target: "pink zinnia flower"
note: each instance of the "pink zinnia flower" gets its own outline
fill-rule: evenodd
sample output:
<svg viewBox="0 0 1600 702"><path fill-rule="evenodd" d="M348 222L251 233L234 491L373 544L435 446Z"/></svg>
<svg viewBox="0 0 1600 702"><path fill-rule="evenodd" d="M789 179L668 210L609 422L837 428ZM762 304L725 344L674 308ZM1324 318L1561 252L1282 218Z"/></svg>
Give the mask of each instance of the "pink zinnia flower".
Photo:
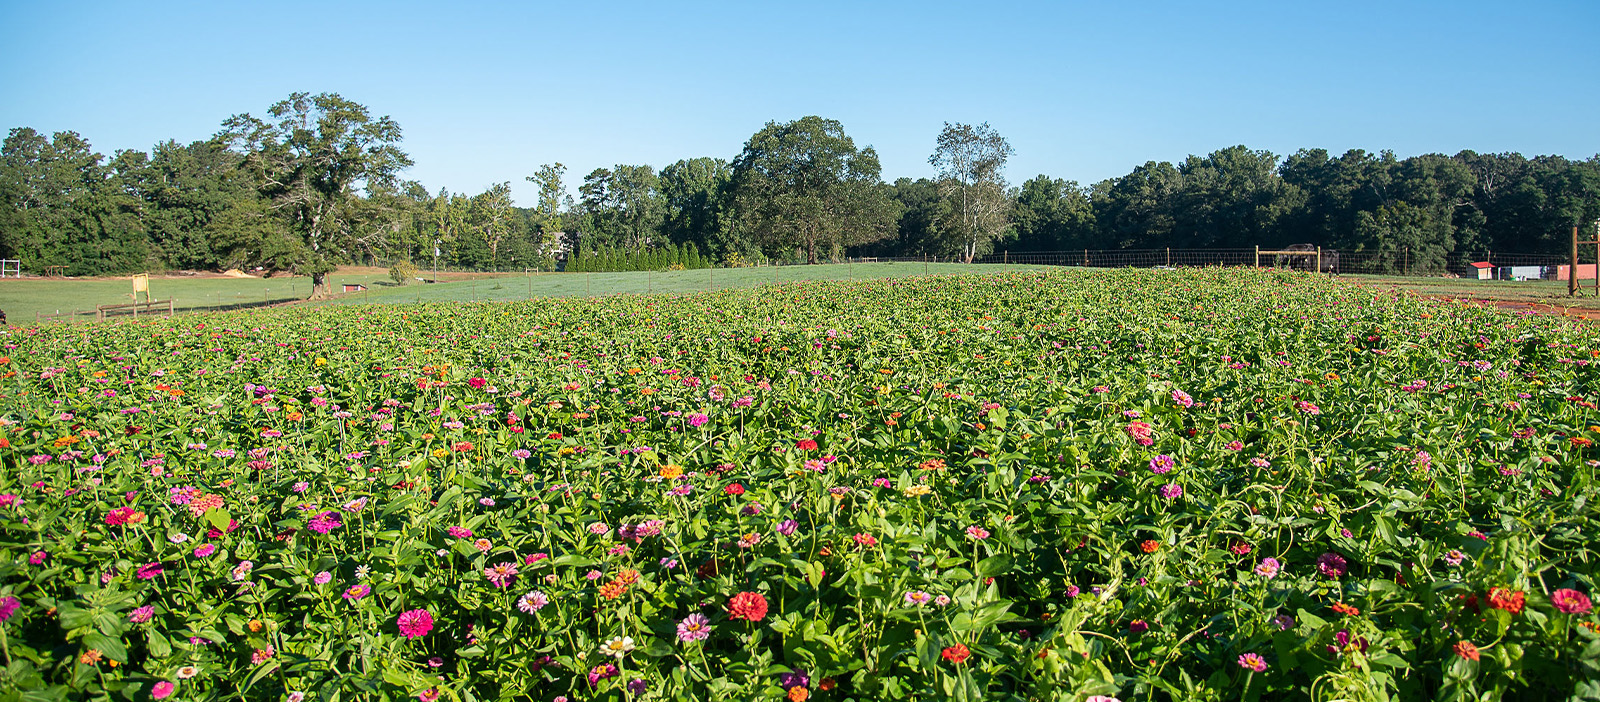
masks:
<svg viewBox="0 0 1600 702"><path fill-rule="evenodd" d="M1279 561L1275 558L1269 557L1263 559L1254 569L1255 574L1268 579L1273 579L1279 574L1281 567Z"/></svg>
<svg viewBox="0 0 1600 702"><path fill-rule="evenodd" d="M371 590L370 586L363 584L357 584L346 590L342 597L349 600L358 601L370 594Z"/></svg>
<svg viewBox="0 0 1600 702"><path fill-rule="evenodd" d="M1551 593L1550 600L1553 606L1561 612L1571 614L1582 614L1591 611L1592 605L1590 598L1577 590L1562 588Z"/></svg>
<svg viewBox="0 0 1600 702"><path fill-rule="evenodd" d="M1238 657L1238 664L1242 667L1257 672L1262 672L1268 667L1266 662L1260 655L1253 653L1247 653Z"/></svg>
<svg viewBox="0 0 1600 702"><path fill-rule="evenodd" d="M206 558L213 554L216 550L216 546L212 544L204 544L193 550L193 555L198 558Z"/></svg>
<svg viewBox="0 0 1600 702"><path fill-rule="evenodd" d="M159 700L165 699L172 695L175 690L175 684L169 681L161 681L154 684L151 689L152 698Z"/></svg>
<svg viewBox="0 0 1600 702"><path fill-rule="evenodd" d="M508 562L503 562L494 566L485 568L483 572L486 578L498 588L504 588L509 587L519 571L514 563Z"/></svg>
<svg viewBox="0 0 1600 702"><path fill-rule="evenodd" d="M683 642L688 642L702 640L708 637L712 629L709 619L702 614L694 613L681 620L677 626L678 639Z"/></svg>
<svg viewBox="0 0 1600 702"><path fill-rule="evenodd" d="M428 635L433 626L433 619L430 613L424 609L415 609L400 614L397 620L400 633L407 638L417 638Z"/></svg>
<svg viewBox="0 0 1600 702"><path fill-rule="evenodd" d="M163 568L161 562L150 562L140 567L136 573L136 577L145 580L152 579L163 572Z"/></svg>
<svg viewBox="0 0 1600 702"><path fill-rule="evenodd" d="M154 607L150 605L146 605L137 608L131 612L128 618L130 622L137 623L144 623L150 621L153 615Z"/></svg>

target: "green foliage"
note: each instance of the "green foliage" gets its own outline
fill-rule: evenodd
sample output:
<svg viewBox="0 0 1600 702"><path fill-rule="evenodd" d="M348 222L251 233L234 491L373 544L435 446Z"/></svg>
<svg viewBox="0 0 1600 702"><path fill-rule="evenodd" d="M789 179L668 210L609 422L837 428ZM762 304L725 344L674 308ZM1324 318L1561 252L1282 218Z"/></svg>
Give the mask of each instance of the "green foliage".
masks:
<svg viewBox="0 0 1600 702"><path fill-rule="evenodd" d="M244 158L242 167L263 197L271 202L273 215L283 218L282 234L292 238L294 246L288 247L291 271L313 277L313 298L328 294L324 276L335 268L341 252L367 248L391 222L391 212L375 199L357 197L356 190L394 187L400 171L413 163L398 145L402 135L399 124L388 117L372 118L366 107L331 93L318 94L296 93L269 108L270 122L244 113L225 120L220 138ZM284 258L267 254L273 243L265 239L239 242L232 253L248 264L278 265Z"/></svg>
<svg viewBox="0 0 1600 702"><path fill-rule="evenodd" d="M418 269L410 260L401 260L392 265L388 272L390 279L397 284L402 285L408 285L412 283L417 275Z"/></svg>
<svg viewBox="0 0 1600 702"><path fill-rule="evenodd" d="M789 123L770 122L749 140L733 166L731 188L737 219L770 256L798 250L809 264L834 249L865 244L891 236L899 211L881 182L878 156L870 146L859 150L838 121L809 116Z"/></svg>

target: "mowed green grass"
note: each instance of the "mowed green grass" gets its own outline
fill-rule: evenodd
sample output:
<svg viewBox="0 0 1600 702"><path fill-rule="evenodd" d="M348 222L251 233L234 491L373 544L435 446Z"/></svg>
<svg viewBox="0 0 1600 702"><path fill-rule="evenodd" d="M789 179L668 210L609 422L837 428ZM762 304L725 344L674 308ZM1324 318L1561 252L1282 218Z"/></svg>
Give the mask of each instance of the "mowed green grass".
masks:
<svg viewBox="0 0 1600 702"><path fill-rule="evenodd" d="M366 292L342 294L320 302L301 302L309 293L310 281L307 277L261 278L151 279L151 291L156 300L172 299L178 312L222 310L285 304L398 304L422 302L519 300L536 297L598 296L622 294L679 294L816 280L866 279L1026 270L1039 267L1001 264L917 263L860 263L801 266L616 273L510 273L428 284L395 285L382 273L330 275L335 291L348 282L368 285ZM32 325L37 313L51 314L76 309L92 312L95 306L131 302L131 282L127 279L0 279L0 305L14 325ZM75 318L80 322L93 320L92 314Z"/></svg>
<svg viewBox="0 0 1600 702"><path fill-rule="evenodd" d="M74 309L91 313L77 317L78 321L93 320L93 309L100 306L132 303L132 282L126 278L88 278L66 279L0 279L0 310L4 310L11 324L34 324L37 314L71 313ZM150 280L150 293L154 300L172 300L177 311L234 309L280 303L306 298L311 286L309 277L276 277L271 279L249 278L158 278ZM336 290L345 283L361 283L371 286L380 281L388 284L388 276L376 274L357 275L335 274L331 277Z"/></svg>
<svg viewBox="0 0 1600 702"><path fill-rule="evenodd" d="M805 281L892 278L909 276L994 272L1034 269L1038 267L994 264L859 263L729 269L725 268L658 272L596 273L543 273L515 274L497 278L374 288L367 293L344 296L314 304L410 303L421 302L518 300L537 297L599 296L625 294L683 294L733 288L744 288Z"/></svg>

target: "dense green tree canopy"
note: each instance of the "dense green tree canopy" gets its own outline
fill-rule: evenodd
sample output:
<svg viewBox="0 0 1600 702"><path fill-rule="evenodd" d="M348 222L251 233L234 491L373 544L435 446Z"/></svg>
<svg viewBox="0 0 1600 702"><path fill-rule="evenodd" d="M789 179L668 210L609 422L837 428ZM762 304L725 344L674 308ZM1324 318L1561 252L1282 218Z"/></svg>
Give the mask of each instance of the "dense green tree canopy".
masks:
<svg viewBox="0 0 1600 702"><path fill-rule="evenodd" d="M360 199L361 191L394 186L401 171L413 162L399 147L401 128L389 117L373 118L366 107L335 94L296 93L269 108L270 122L243 113L227 119L219 136L244 157L244 168L277 215L285 219L295 248L291 270L313 277L313 298L329 293L324 276L335 268L340 251L370 247L369 239L386 228L385 213L372 207L374 201ZM267 246L252 247L247 242L242 253L247 262L278 265L282 259L266 256Z"/></svg>
<svg viewBox="0 0 1600 702"><path fill-rule="evenodd" d="M339 95L297 93L271 107L265 118L236 114L215 138L102 155L77 133L13 128L0 148L0 257L22 258L29 273L54 265L75 276L152 270L248 268L309 274L319 281L336 265L414 261L455 267L611 270L742 263L768 258L820 261L846 255L968 257L1001 248L1014 252L1094 249L1241 248L1310 244L1359 254L1369 270L1439 270L1498 252L1565 254L1573 226L1591 227L1600 214L1600 159L1474 152L1397 157L1392 152L1301 150L1284 157L1238 145L1172 162L1152 161L1090 186L1042 174L1010 190L1001 172L1012 147L988 125L946 124L930 161L940 177L882 183L877 153L857 146L837 121L814 117L765 125L732 162L713 157L683 158L659 170L642 163L595 169L569 195L562 163L539 165L527 180L539 188L534 206L519 209L502 181L478 193L437 191L400 179L410 160L400 148L399 124Z"/></svg>
<svg viewBox="0 0 1600 702"><path fill-rule="evenodd" d="M811 116L787 123L771 122L749 139L734 165L731 185L740 222L769 253L775 254L785 249L800 249L808 263L816 263L820 255L831 255L843 248L877 241L892 235L899 212L880 179L880 165L876 152L869 146L859 150L838 121Z"/></svg>

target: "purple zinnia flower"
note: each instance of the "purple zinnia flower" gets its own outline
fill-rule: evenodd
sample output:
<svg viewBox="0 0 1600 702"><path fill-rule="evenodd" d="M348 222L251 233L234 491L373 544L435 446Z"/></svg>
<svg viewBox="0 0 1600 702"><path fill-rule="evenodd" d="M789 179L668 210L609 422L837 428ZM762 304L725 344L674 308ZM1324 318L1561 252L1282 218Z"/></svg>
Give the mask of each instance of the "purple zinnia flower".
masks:
<svg viewBox="0 0 1600 702"><path fill-rule="evenodd" d="M802 671L795 671L797 672L783 673L779 675L779 685L786 690L796 687L809 688L809 677Z"/></svg>
<svg viewBox="0 0 1600 702"><path fill-rule="evenodd" d="M1159 490L1160 496L1167 499L1174 499L1183 495L1183 490L1181 486L1175 483L1171 483L1162 486Z"/></svg>

